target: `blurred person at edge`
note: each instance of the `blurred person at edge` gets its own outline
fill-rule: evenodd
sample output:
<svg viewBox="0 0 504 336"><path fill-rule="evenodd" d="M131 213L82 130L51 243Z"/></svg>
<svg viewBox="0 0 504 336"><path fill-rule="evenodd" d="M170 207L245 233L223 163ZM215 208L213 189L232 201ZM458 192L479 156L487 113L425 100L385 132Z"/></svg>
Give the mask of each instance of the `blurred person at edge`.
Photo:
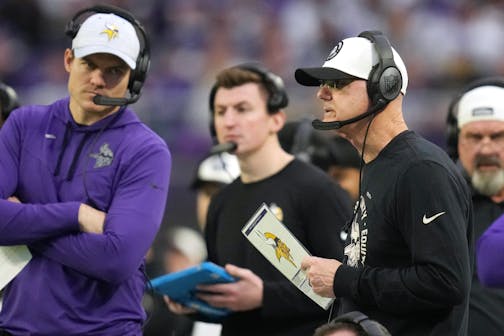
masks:
<svg viewBox="0 0 504 336"><path fill-rule="evenodd" d="M383 324L394 335L466 335L473 249L471 196L467 183L453 162L443 150L408 129L403 117L402 105L408 82L406 67L383 33L376 31L367 31L340 41L331 52L322 67L296 69L295 78L301 85L319 86L317 93L324 111L323 120L314 120L314 127L335 132L349 140L360 153L363 159L361 190L352 220L349 224L344 259L329 259L316 256L305 257L302 264L314 291L323 296L340 298L340 314L356 310Z"/></svg>
<svg viewBox="0 0 504 336"><path fill-rule="evenodd" d="M342 257L342 244L339 238L339 231L351 214L351 204L348 195L323 172L315 167L297 159L283 150L279 143L278 133L285 123L286 117L284 109L287 105L288 99L280 77L259 65L246 64L225 69L220 72L210 94L211 132L221 144L233 143L240 167L240 177L224 187L212 198L208 211L205 233L209 261L224 266L229 273L238 279L236 283L199 286L205 292L197 295L214 307L225 307L233 312L221 320L223 335L277 335L308 335L314 333L315 328L326 321L328 313L297 288L242 236L241 229L264 201L276 215L310 252L324 255L329 258ZM189 313L194 311L166 299L172 312Z"/></svg>
<svg viewBox="0 0 504 336"><path fill-rule="evenodd" d="M156 293L148 291L144 299L144 303L149 314L150 315L144 329L144 336L162 336L166 335L175 336L204 336L219 335L221 326L217 324L206 323L195 321L184 315L175 314L169 311L163 299L163 297ZM196 265L207 259L207 254L206 247L203 236L199 230L183 226L176 226L168 229L163 236L161 251L162 272L166 274L182 270Z"/></svg>
<svg viewBox="0 0 504 336"><path fill-rule="evenodd" d="M364 314L358 311L353 311L345 314L341 315L317 328L313 336L392 336L383 325L376 321L370 319Z"/></svg>
<svg viewBox="0 0 504 336"><path fill-rule="evenodd" d="M205 242L202 233L204 229L207 210L211 197L219 191L222 187L231 182L239 175L239 166L236 156L225 152L205 156L206 157L198 163L196 171L190 185L190 189L196 192L196 209L199 231L188 227L180 226L169 228L164 236L161 247L162 272L169 273L193 266L205 260L207 255ZM190 335L194 336L199 335L207 336L220 334L220 325L213 323L195 322L191 319L182 315L176 315L169 311L161 296L148 290L144 298L144 305L150 316L144 330L144 336L170 335L175 336ZM154 259L155 248L151 246L150 251Z"/></svg>
<svg viewBox="0 0 504 336"><path fill-rule="evenodd" d="M199 228L204 232L206 218L209 204L211 199L221 188L230 183L240 175L240 169L238 161L235 155L225 152L224 152L211 155L205 158L198 164L197 169L190 187L196 192L196 211Z"/></svg>
<svg viewBox="0 0 504 336"><path fill-rule="evenodd" d="M27 244L33 257L22 271L6 286L0 320L0 335L141 335L146 315L141 303L146 282L144 257L160 226L167 198L172 158L166 143L143 123L127 105L137 100L148 68L148 37L141 33L141 26L130 13L115 7L102 6L79 10L70 21L68 33L73 36L72 47L65 50L63 55L64 67L68 74L68 96L49 105L22 106L9 116L0 133L0 245Z"/></svg>
<svg viewBox="0 0 504 336"><path fill-rule="evenodd" d="M1 82L0 83L0 129L12 111L20 106L19 100L17 94L13 88ZM0 311L2 306L2 292L4 291L0 288Z"/></svg>
<svg viewBox="0 0 504 336"><path fill-rule="evenodd" d="M504 211L504 78L491 77L479 79L468 84L452 101L449 108L447 122L447 147L449 152L462 169L471 188L474 213L474 229L475 241L481 238L480 247L486 238L482 236L489 227ZM485 274L491 264L492 256L486 258L477 258L473 274L469 307L469 325L468 336L483 335L504 335L504 289L491 289L484 286L489 281ZM502 270L504 264L496 266ZM483 275L480 282L478 272Z"/></svg>
<svg viewBox="0 0 504 336"><path fill-rule="evenodd" d="M479 279L484 286L495 288L504 288L504 274L502 271L504 263L504 216L499 216L482 235L478 241L477 246L477 258L478 268L477 270Z"/></svg>
<svg viewBox="0 0 504 336"><path fill-rule="evenodd" d="M5 122L12 111L20 106L19 100L17 94L13 88L1 82L0 83L0 129Z"/></svg>

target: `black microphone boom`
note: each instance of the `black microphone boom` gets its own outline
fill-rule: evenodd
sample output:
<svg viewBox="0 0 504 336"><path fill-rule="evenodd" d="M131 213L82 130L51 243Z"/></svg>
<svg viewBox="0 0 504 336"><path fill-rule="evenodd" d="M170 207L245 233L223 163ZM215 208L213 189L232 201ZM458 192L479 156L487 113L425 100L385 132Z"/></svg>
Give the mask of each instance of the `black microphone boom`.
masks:
<svg viewBox="0 0 504 336"><path fill-rule="evenodd" d="M224 152L233 153L237 148L238 147L236 143L232 142L225 142L227 143L218 144L214 146L210 149L210 154L212 155L222 153Z"/></svg>
<svg viewBox="0 0 504 336"><path fill-rule="evenodd" d="M115 98L99 95L94 96L93 98L93 102L98 105L113 106L121 106L131 104L137 102L140 97L139 93L128 98Z"/></svg>
<svg viewBox="0 0 504 336"><path fill-rule="evenodd" d="M313 120L312 123L313 128L320 130L332 130L339 129L344 126L361 120L368 116L380 111L388 104L385 102L379 102L364 113L355 117L345 120L340 121L324 122L318 119Z"/></svg>

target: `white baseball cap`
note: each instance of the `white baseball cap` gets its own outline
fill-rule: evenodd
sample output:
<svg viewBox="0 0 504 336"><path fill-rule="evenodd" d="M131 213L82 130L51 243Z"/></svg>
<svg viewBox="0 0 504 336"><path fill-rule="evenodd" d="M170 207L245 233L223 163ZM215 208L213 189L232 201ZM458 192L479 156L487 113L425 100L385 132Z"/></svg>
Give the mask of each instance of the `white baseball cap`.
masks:
<svg viewBox="0 0 504 336"><path fill-rule="evenodd" d="M199 263L203 261L207 258L207 253L206 244L200 232L188 227L180 226L175 227L171 228L167 231L166 238L167 238L166 242L168 246L179 251L183 254L193 263Z"/></svg>
<svg viewBox="0 0 504 336"><path fill-rule="evenodd" d="M484 120L491 120L504 121L504 88L498 86L489 85L485 86L480 86L465 93L458 102L458 111L457 115L458 125L459 128L470 122Z"/></svg>
<svg viewBox="0 0 504 336"><path fill-rule="evenodd" d="M140 49L140 43L135 29L129 21L117 15L110 13L98 13L87 18L82 24L72 42L72 48L76 57L81 58L96 53L105 53L112 54L122 59L132 69L136 69L136 64Z"/></svg>
<svg viewBox="0 0 504 336"><path fill-rule="evenodd" d="M206 158L199 164L196 175L191 185L191 189L198 189L203 183L210 182L222 184L229 184L240 175L240 169L238 160L235 155L224 152L224 153L215 154Z"/></svg>
<svg viewBox="0 0 504 336"><path fill-rule="evenodd" d="M308 68L300 68L295 71L295 79L299 84L307 86L320 86L320 80L331 80L351 78L357 78L367 80L372 69L379 61L379 57L375 47L369 39L362 37L351 37L338 42L338 43L331 51L322 67ZM402 76L402 82L401 93L406 94L408 82L408 74L404 62L396 51L392 47L393 57L394 61Z"/></svg>

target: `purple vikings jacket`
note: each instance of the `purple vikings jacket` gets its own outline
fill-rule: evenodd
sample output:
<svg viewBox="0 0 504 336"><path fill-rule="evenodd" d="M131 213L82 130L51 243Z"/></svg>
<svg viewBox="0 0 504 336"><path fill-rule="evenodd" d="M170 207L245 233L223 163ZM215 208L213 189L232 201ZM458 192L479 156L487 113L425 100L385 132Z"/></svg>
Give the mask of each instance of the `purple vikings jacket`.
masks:
<svg viewBox="0 0 504 336"><path fill-rule="evenodd" d="M28 244L33 256L32 260L5 289L2 310L0 314L0 328L17 335L140 335L145 315L141 302L145 286L144 257L160 226L165 208L171 169L171 155L164 141L141 122L131 110L125 108L90 126L75 124L68 107L69 97L47 106L26 106L14 111L0 132L0 245ZM107 213L103 234L80 233L78 222L78 210L81 203L86 203ZM13 203L5 199L12 195L17 196L23 204Z"/></svg>
<svg viewBox="0 0 504 336"><path fill-rule="evenodd" d="M477 271L480 281L484 286L498 288L504 288L504 215L502 215L492 223L481 236L477 242L476 248L477 266Z"/></svg>

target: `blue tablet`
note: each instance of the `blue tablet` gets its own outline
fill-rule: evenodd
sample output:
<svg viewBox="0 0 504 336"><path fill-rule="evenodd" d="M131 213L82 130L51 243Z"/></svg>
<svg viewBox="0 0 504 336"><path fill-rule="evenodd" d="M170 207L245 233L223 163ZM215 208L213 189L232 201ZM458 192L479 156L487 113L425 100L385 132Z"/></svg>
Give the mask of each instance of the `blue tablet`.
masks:
<svg viewBox="0 0 504 336"><path fill-rule="evenodd" d="M224 268L211 262L202 262L201 264L176 272L163 275L150 280L150 284L155 292L161 295L167 295L171 299L184 305L195 309L204 314L214 317L220 317L225 316L231 312L224 308L219 308L211 306L207 303L199 299L195 295L196 291L196 286L202 284L206 284L227 283L236 281Z"/></svg>

